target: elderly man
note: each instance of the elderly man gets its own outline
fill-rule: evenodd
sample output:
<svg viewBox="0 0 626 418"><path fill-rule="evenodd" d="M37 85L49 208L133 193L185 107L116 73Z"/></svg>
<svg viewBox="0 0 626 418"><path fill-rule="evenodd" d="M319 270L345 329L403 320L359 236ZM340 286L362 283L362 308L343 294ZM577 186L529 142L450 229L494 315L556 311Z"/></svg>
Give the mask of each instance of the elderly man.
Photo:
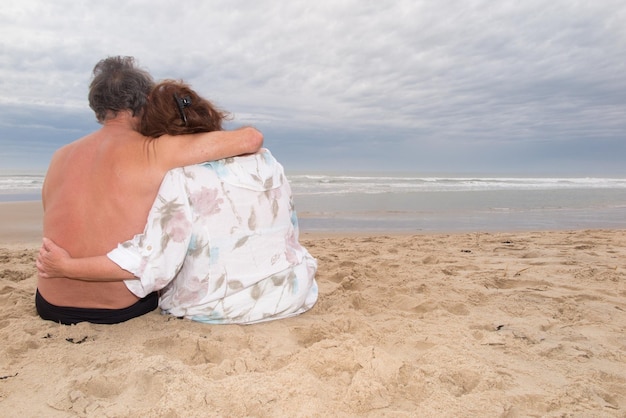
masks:
<svg viewBox="0 0 626 418"><path fill-rule="evenodd" d="M89 102L103 128L59 149L52 158L42 191L42 200L44 208L43 233L67 249L73 256L82 257L105 253L119 243L142 231L148 214L165 173L173 168L257 151L263 143L262 135L253 128L172 137L165 135L155 139L146 137L137 132L142 111L153 83L151 75L135 66L132 57L111 57L101 61L95 66L89 94ZM86 321L96 323L118 323L149 312L157 307L158 299L156 293L139 300L122 282L95 283L57 278L37 281L36 308L42 318L68 324Z"/></svg>

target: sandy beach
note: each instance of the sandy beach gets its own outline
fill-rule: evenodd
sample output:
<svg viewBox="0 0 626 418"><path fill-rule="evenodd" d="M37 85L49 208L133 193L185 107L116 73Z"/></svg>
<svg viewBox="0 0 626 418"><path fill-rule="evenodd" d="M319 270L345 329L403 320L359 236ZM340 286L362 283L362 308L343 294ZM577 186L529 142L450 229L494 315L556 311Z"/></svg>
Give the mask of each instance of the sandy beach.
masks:
<svg viewBox="0 0 626 418"><path fill-rule="evenodd" d="M122 324L64 326L40 319L35 312L33 296L36 284L35 258L41 236L40 202L0 203L0 415L4 417L284 417L626 417L626 230L599 230L433 234L345 234L301 233L301 241L319 261L320 302L310 311L299 317L251 326L214 326L163 316L157 311Z"/></svg>

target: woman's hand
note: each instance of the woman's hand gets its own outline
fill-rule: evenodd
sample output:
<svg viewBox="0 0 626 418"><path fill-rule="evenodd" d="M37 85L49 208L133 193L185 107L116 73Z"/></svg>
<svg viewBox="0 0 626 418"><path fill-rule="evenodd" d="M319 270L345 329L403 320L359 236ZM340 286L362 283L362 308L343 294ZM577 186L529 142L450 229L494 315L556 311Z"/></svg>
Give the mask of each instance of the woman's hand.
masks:
<svg viewBox="0 0 626 418"><path fill-rule="evenodd" d="M43 279L61 277L65 277L64 266L71 258L70 254L65 250L57 245L51 240L44 237L36 262L39 278Z"/></svg>

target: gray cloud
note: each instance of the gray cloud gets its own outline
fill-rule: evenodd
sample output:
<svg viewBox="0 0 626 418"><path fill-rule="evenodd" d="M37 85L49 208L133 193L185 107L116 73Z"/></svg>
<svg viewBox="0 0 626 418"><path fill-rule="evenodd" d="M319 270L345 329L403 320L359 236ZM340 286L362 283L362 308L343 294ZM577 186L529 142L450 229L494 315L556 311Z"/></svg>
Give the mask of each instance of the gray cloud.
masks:
<svg viewBox="0 0 626 418"><path fill-rule="evenodd" d="M626 7L621 0L604 0L596 2L542 1L399 1L237 2L170 1L52 2L29 0L0 10L1 35L0 104L34 109L39 105L70 114L86 108L87 83L94 64L106 55L133 55L158 78L182 78L236 116L235 124L253 124L265 131L268 145L289 165L329 168L359 168L377 166L390 169L467 170L502 170L506 168L544 170L577 167L587 171L620 170L619 165L611 163L626 133L626 83L623 60L626 50ZM76 120L60 117L58 121L70 130ZM559 158L559 150L565 147L568 155ZM588 148L599 147L592 157Z"/></svg>

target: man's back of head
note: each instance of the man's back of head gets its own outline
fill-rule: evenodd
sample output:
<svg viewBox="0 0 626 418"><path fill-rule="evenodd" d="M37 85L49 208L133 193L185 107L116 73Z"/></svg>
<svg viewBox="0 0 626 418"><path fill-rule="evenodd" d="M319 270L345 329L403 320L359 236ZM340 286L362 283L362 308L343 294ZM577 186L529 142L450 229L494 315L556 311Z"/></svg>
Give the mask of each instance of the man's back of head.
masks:
<svg viewBox="0 0 626 418"><path fill-rule="evenodd" d="M103 123L106 119L116 116L118 112L129 110L133 116L139 116L145 105L150 91L154 85L154 80L148 72L136 66L134 58L126 56L116 56L104 59L97 63L93 70L93 78L90 85L89 96L89 103L99 123Z"/></svg>

